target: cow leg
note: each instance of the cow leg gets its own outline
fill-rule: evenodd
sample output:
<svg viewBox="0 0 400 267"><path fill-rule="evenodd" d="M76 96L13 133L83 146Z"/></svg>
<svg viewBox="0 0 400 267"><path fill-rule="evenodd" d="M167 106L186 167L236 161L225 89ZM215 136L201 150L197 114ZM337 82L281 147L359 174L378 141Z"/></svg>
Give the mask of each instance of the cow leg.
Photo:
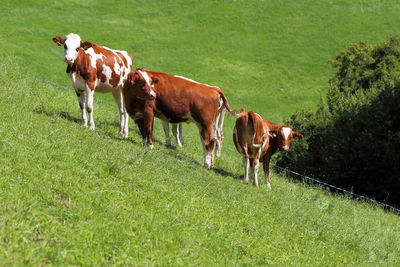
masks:
<svg viewBox="0 0 400 267"><path fill-rule="evenodd" d="M179 138L181 146L184 144L183 131L183 126L181 123L177 125L178 129Z"/></svg>
<svg viewBox="0 0 400 267"><path fill-rule="evenodd" d="M138 127L142 137L143 143L143 145L146 145L147 143L146 133L144 127L144 120L143 118L139 118L139 119L134 120L135 123Z"/></svg>
<svg viewBox="0 0 400 267"><path fill-rule="evenodd" d="M127 138L128 136L128 114L125 107L123 99L122 90L120 89L113 91L112 94L117 104L119 109L120 119L120 129L119 133L122 137Z"/></svg>
<svg viewBox="0 0 400 267"><path fill-rule="evenodd" d="M265 155L263 158L263 167L265 179L265 184L267 188L271 189L270 178L269 173L269 169L270 157L272 156L268 155Z"/></svg>
<svg viewBox="0 0 400 267"><path fill-rule="evenodd" d="M165 140L166 146L170 147L171 145L171 140L169 134L169 122L163 121L162 119L162 124L165 136Z"/></svg>
<svg viewBox="0 0 400 267"><path fill-rule="evenodd" d="M200 126L200 133L203 144L204 152L204 168L205 166L208 170L209 169L213 168L214 162L214 157L213 157L215 145L215 140L213 136L213 131L212 126Z"/></svg>
<svg viewBox="0 0 400 267"><path fill-rule="evenodd" d="M257 156L253 158L250 158L250 171L253 181L253 185L258 187L259 183L258 182L258 173L259 163L259 159Z"/></svg>
<svg viewBox="0 0 400 267"><path fill-rule="evenodd" d="M244 155L243 157L243 161L244 173L243 182L244 184L248 184L249 180L249 158L246 158Z"/></svg>
<svg viewBox="0 0 400 267"><path fill-rule="evenodd" d="M216 136L217 140L216 147L216 156L219 157L221 156L222 144L223 138L223 127L225 110L226 109L222 109L217 117L218 119L216 125Z"/></svg>
<svg viewBox="0 0 400 267"><path fill-rule="evenodd" d="M172 128L173 134L176 140L178 147L182 147L183 143L184 143L182 133L182 124L178 123L177 124L173 124Z"/></svg>
<svg viewBox="0 0 400 267"><path fill-rule="evenodd" d="M249 162L250 174L250 179L254 181L254 158L249 158Z"/></svg>
<svg viewBox="0 0 400 267"><path fill-rule="evenodd" d="M86 109L85 96L84 91L81 91L77 90L75 91L78 98L79 105L81 110L81 113L82 123L84 127L87 127L87 122Z"/></svg>
<svg viewBox="0 0 400 267"><path fill-rule="evenodd" d="M146 138L147 144L152 150L154 147L152 138L152 134L154 119L154 115L152 114L146 114L144 117L144 130Z"/></svg>
<svg viewBox="0 0 400 267"><path fill-rule="evenodd" d="M259 162L259 157L258 157L254 159L254 186L258 186L257 187L259 186L258 180L258 176Z"/></svg>
<svg viewBox="0 0 400 267"><path fill-rule="evenodd" d="M94 92L94 88L92 89L87 83L86 85L86 93L87 97L86 102L86 111L88 112L89 118L88 125L89 123L89 128L90 130L94 130L95 129L95 125L93 117L93 106Z"/></svg>

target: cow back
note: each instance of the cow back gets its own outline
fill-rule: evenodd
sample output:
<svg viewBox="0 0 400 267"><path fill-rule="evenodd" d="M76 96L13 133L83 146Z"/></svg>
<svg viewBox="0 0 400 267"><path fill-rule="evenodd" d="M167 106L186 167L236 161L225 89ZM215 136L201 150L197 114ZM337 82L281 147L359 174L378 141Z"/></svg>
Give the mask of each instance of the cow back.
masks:
<svg viewBox="0 0 400 267"><path fill-rule="evenodd" d="M78 57L73 65L67 67L67 72L72 74L75 73L79 75L76 79L80 79L79 76L96 90L100 92L108 92L113 91L113 88L122 87L132 66L132 57L125 51L115 50L102 46L92 44L91 48L84 49L80 49Z"/></svg>
<svg viewBox="0 0 400 267"><path fill-rule="evenodd" d="M150 77L157 80L157 82L154 86L154 90L156 93L156 116L173 123L193 121L201 124L206 122L213 121L220 107L220 89L217 87L207 85L195 82L191 80L182 78L179 76L174 76L163 73L147 71Z"/></svg>
<svg viewBox="0 0 400 267"><path fill-rule="evenodd" d="M265 145L265 141L269 140L265 136L266 131L264 129L261 116L251 111L247 112L243 112L239 114L235 123L233 138L236 149L243 155L251 158Z"/></svg>

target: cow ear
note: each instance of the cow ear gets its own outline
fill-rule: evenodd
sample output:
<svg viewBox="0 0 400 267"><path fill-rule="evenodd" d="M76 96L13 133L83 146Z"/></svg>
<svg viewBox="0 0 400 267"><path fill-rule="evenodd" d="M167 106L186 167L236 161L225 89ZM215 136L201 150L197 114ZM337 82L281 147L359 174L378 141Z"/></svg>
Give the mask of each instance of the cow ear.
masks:
<svg viewBox="0 0 400 267"><path fill-rule="evenodd" d="M56 36L52 38L52 41L55 43L59 46L60 46L65 43L65 39L63 39L63 38L59 36Z"/></svg>
<svg viewBox="0 0 400 267"><path fill-rule="evenodd" d="M302 139L303 137L304 136L300 133L295 131L292 132L292 137L295 138Z"/></svg>
<svg viewBox="0 0 400 267"><path fill-rule="evenodd" d="M272 130L268 132L269 137L273 138L277 137L277 131L274 131Z"/></svg>
<svg viewBox="0 0 400 267"><path fill-rule="evenodd" d="M157 77L153 77L155 78L152 78L153 84L155 84L159 82L159 79Z"/></svg>
<svg viewBox="0 0 400 267"><path fill-rule="evenodd" d="M81 47L85 50L86 50L91 47L93 46L93 44L89 42L81 42L80 47Z"/></svg>
<svg viewBox="0 0 400 267"><path fill-rule="evenodd" d="M134 85L135 81L135 78L136 72L133 72L132 70L132 72L128 74L127 81L128 82L133 85Z"/></svg>

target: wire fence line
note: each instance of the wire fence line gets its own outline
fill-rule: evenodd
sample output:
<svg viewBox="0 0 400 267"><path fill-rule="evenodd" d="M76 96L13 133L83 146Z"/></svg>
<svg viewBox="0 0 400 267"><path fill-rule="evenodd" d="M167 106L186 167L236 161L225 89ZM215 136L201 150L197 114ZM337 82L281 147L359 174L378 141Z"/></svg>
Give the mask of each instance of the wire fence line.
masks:
<svg viewBox="0 0 400 267"><path fill-rule="evenodd" d="M335 186L319 180L309 176L304 175L299 173L280 166L274 164L270 164L276 169L281 170L305 179L324 186L354 197L357 199L361 199L366 200L379 205L383 207L383 208L387 210L391 210L397 213L400 213L400 209L394 207L385 203L376 200L363 195L357 194L351 191Z"/></svg>
<svg viewBox="0 0 400 267"><path fill-rule="evenodd" d="M400 213L400 209L387 204L368 197L353 192L333 185L327 183L312 177L308 176L302 174L288 169L271 163L271 166L278 170L283 171L295 175L304 179L337 191L342 193L347 194L358 199L369 201L375 204L380 205L383 209L392 211L399 214ZM26 76L28 76L42 82L62 89L66 91L70 91L72 87L63 86L51 81L42 78L30 73L26 73ZM108 105L112 105L115 103L97 97L95 100L96 101L108 104ZM234 152L235 150L227 146L227 149ZM5 66L5 65L0 63L0 66ZM195 135L190 132L189 135Z"/></svg>

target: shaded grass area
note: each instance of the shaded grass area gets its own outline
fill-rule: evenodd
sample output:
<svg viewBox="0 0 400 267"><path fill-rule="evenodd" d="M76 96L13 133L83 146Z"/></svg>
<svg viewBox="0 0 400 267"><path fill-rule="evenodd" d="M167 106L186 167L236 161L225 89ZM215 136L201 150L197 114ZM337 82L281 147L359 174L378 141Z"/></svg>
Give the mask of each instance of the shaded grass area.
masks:
<svg viewBox="0 0 400 267"><path fill-rule="evenodd" d="M4 86L0 93L0 136L0 227L0 261L4 264L79 264L86 265L134 263L140 265L172 264L177 265L230 265L234 264L325 265L363 264L374 266L381 264L394 265L399 261L399 238L398 217L366 204L331 195L322 189L311 189L308 185L297 184L273 175L273 191L242 185L240 179L242 172L238 155L227 147L223 148L223 158L217 160L217 171L208 171L199 165L202 160L200 143L193 128L185 127L186 143L184 149L168 149L158 142L155 150L143 148L137 131L133 128L129 140L118 138L115 107L102 102L97 102L97 128L94 132L83 128L78 121L79 112L73 93L22 75L13 59L2 58L0 78ZM156 136L160 141L163 137L158 124Z"/></svg>

